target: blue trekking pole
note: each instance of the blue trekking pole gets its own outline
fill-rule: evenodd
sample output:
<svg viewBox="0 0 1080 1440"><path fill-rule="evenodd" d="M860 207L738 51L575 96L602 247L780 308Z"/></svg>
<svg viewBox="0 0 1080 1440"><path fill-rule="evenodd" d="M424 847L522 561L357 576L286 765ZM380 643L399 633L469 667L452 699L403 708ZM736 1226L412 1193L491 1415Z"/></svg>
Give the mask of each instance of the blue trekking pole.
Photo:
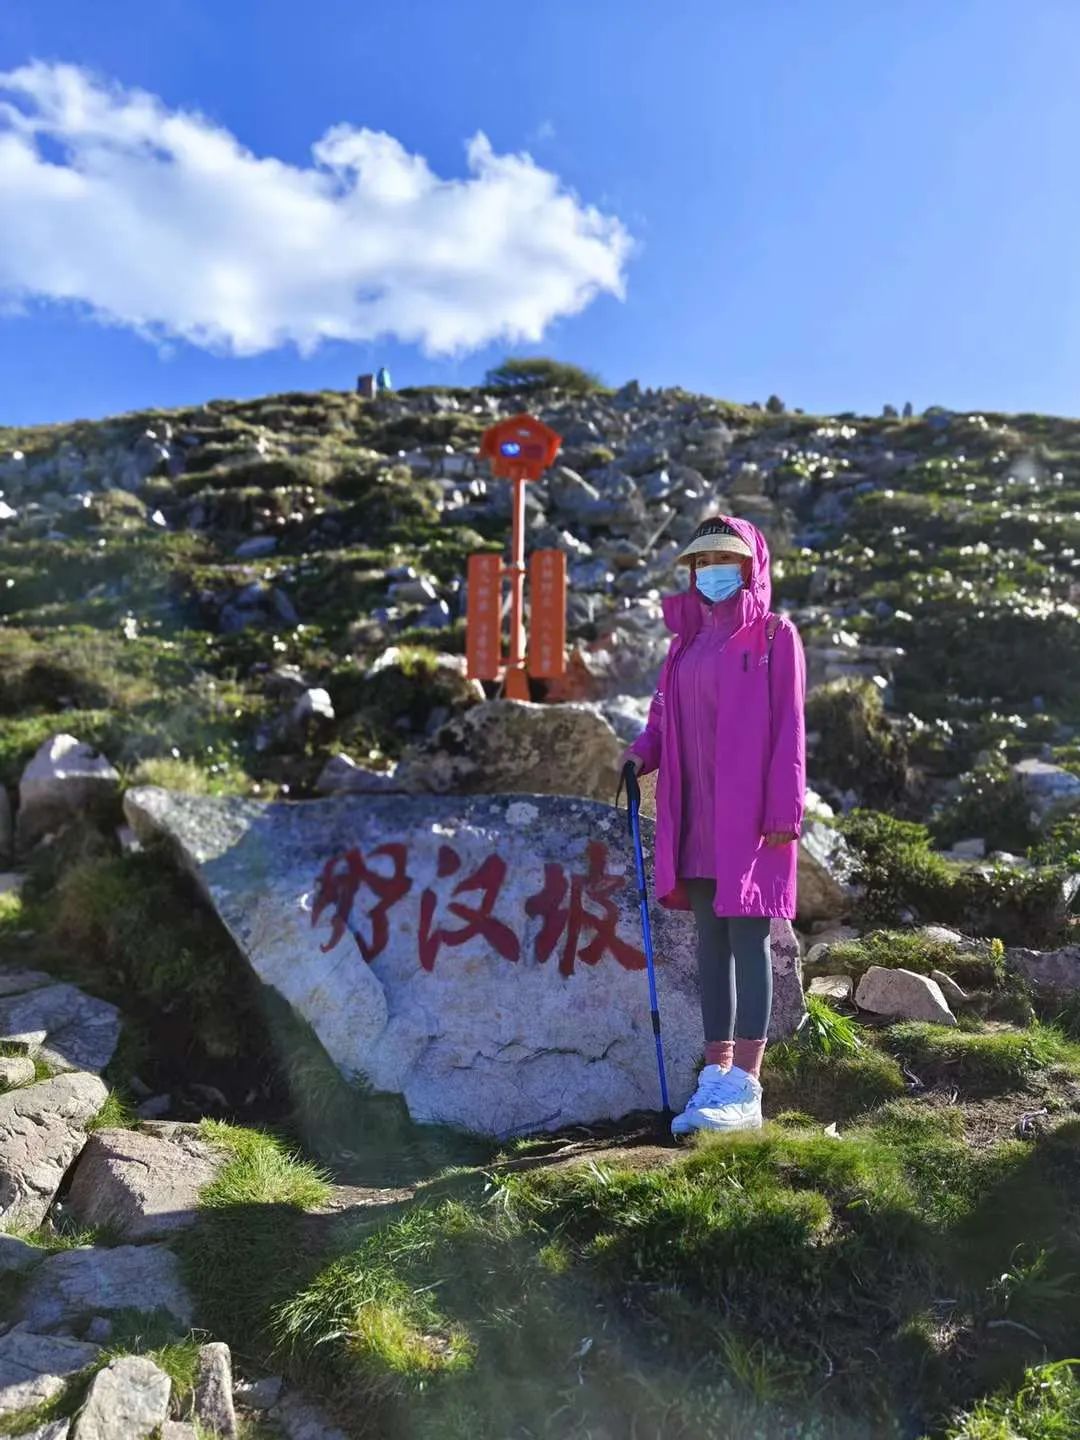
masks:
<svg viewBox="0 0 1080 1440"><path fill-rule="evenodd" d="M629 830L634 848L637 883L644 945L647 967L652 1025L654 1034L661 1095L665 1114L670 1114L661 1031L643 852L639 822L640 790L634 764L628 761L622 772L622 783L626 785Z"/></svg>

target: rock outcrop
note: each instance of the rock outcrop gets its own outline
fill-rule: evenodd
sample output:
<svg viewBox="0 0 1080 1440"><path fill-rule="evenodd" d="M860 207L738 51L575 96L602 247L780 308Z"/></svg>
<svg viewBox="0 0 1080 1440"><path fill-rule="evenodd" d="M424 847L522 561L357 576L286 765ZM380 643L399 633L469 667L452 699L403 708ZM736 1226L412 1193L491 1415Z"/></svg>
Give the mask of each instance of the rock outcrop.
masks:
<svg viewBox="0 0 1080 1440"><path fill-rule="evenodd" d="M139 788L124 798L130 824L142 835L165 834L195 875L260 978L278 990L309 1023L342 1072L403 1095L413 1118L500 1136L613 1117L659 1104L637 897L623 813L594 802L536 795L485 797L345 797L293 805L191 797ZM692 919L654 906L654 934L671 1095L681 1102L691 1090L703 1046ZM790 1032L803 1016L797 940L787 922L775 922L776 1034Z"/></svg>
<svg viewBox="0 0 1080 1440"><path fill-rule="evenodd" d="M107 1089L98 1076L77 1072L62 1075L0 1096L0 1222L7 1231L17 1227L34 1228L44 1220L68 1168L85 1143L87 1124L99 1113L107 1097Z"/></svg>

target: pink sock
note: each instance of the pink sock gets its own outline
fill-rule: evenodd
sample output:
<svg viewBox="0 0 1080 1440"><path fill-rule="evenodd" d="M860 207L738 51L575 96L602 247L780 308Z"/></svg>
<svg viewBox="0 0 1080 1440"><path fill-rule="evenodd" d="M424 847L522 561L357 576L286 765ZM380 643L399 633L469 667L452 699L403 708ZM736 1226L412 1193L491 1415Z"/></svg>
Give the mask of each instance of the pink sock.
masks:
<svg viewBox="0 0 1080 1440"><path fill-rule="evenodd" d="M754 1040L738 1038L734 1041L733 1050L733 1064L755 1078L759 1078L762 1060L766 1045L766 1039Z"/></svg>
<svg viewBox="0 0 1080 1440"><path fill-rule="evenodd" d="M718 1065L725 1069L730 1069L732 1065L735 1046L734 1040L725 1040L723 1041L706 1041L705 1048L705 1064L710 1065Z"/></svg>

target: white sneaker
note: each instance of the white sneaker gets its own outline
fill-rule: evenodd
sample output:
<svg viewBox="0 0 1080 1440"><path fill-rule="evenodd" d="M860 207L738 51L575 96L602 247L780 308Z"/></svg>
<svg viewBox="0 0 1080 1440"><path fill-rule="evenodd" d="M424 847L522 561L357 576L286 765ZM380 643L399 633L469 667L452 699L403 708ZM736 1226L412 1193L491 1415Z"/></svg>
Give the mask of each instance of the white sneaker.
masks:
<svg viewBox="0 0 1080 1440"><path fill-rule="evenodd" d="M744 1070L733 1067L726 1071L715 1065L707 1065L701 1072L698 1087L682 1113L674 1118L671 1129L674 1136L685 1135L697 1130L724 1131L760 1129L762 1125L761 1097L763 1092L760 1083Z"/></svg>

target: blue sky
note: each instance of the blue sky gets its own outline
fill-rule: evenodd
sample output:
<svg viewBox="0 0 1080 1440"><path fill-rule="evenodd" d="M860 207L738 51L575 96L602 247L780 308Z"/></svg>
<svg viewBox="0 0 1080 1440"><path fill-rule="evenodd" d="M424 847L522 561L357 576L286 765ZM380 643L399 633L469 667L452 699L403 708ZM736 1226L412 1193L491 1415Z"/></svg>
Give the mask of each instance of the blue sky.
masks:
<svg viewBox="0 0 1080 1440"><path fill-rule="evenodd" d="M678 384L743 401L779 393L792 407L877 412L884 401L1078 414L1080 181L1074 156L1080 127L1080 7L1072 0L910 0L877 6L838 0L677 0L541 0L530 7L479 0L399 0L386 6L286 0L7 0L0 15L0 74L41 62L12 103L36 128L21 139L0 110L0 255L0 423L30 423L291 389L348 388L358 372L387 362L397 383L471 383L507 352L549 353L592 367L611 383ZM79 132L90 96L102 111L93 137ZM62 64L66 109L45 115ZM480 131L491 144L469 167L465 146ZM508 325L543 335L532 343L500 338ZM188 158L169 150L179 116ZM366 338L383 322L397 333Z"/></svg>

